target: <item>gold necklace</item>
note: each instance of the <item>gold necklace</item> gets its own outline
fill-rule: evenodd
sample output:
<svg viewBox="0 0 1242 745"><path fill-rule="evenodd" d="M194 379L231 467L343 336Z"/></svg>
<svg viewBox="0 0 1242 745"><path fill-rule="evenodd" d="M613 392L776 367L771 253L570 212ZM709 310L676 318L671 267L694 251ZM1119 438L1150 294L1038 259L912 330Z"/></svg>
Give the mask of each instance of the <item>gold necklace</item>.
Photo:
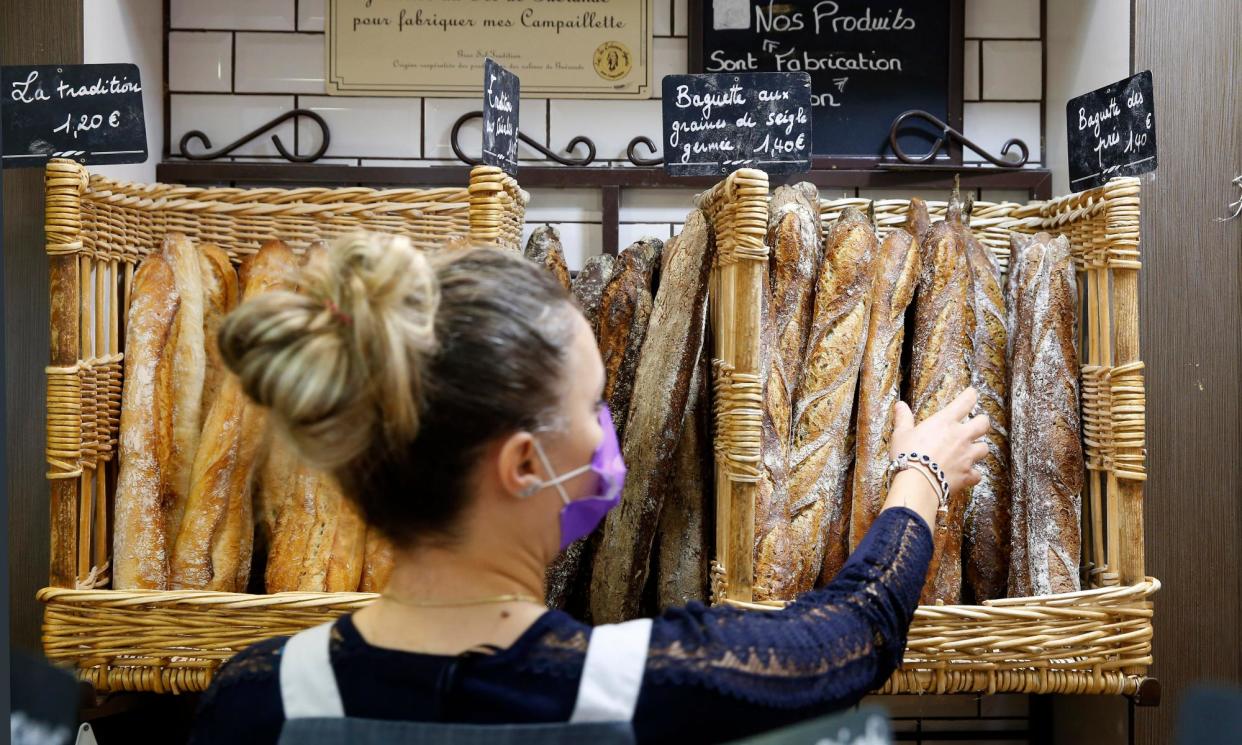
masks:
<svg viewBox="0 0 1242 745"><path fill-rule="evenodd" d="M412 601L398 598L388 593L382 593L381 597L397 604L417 608L463 607L512 602L526 602L544 605L544 601L530 595L522 594L508 594L458 601Z"/></svg>

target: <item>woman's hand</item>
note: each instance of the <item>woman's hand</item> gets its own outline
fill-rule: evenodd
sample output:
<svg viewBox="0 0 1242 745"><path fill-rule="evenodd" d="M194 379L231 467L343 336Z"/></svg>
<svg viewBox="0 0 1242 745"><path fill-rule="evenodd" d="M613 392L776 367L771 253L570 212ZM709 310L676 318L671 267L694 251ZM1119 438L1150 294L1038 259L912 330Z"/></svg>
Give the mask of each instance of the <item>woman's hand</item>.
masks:
<svg viewBox="0 0 1242 745"><path fill-rule="evenodd" d="M969 417L977 401L977 393L973 387L962 392L948 405L916 426L909 406L904 402L899 402L896 407L893 433L890 442L890 457L895 458L897 454L914 452L927 455L940 466L953 493L971 487L980 482L980 475L973 466L987 455L988 447L980 439L990 429L990 419L985 415Z"/></svg>

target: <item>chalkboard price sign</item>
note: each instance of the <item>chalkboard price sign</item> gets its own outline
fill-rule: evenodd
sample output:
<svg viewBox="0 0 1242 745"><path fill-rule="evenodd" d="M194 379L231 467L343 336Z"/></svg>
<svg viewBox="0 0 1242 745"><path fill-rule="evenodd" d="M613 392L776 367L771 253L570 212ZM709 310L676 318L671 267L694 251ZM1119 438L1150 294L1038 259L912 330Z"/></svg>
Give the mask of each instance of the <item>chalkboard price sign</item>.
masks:
<svg viewBox="0 0 1242 745"><path fill-rule="evenodd" d="M1076 192L1102 185L1112 177L1131 176L1155 170L1157 166L1157 153L1153 88L1151 71L1143 71L1129 78L1074 98L1067 103L1067 120L1070 184L1071 190Z"/></svg>
<svg viewBox="0 0 1242 745"><path fill-rule="evenodd" d="M520 93L520 80L517 76L488 57L485 61L485 75L483 121L483 159L486 164L498 167L516 177L517 167L518 132Z"/></svg>
<svg viewBox="0 0 1242 745"><path fill-rule="evenodd" d="M690 71L708 73L776 71L808 73L812 78L815 155L875 161L889 154L888 134L891 123L902 111L922 109L955 127L961 129L963 28L962 0L692 0ZM940 133L921 123L911 124L899 133L899 145L908 153L924 153Z"/></svg>
<svg viewBox="0 0 1242 745"><path fill-rule="evenodd" d="M746 74L672 75L663 78L664 169L670 176L703 176L722 175L743 167L756 168L771 174L786 174L810 170L812 149L811 80L807 73L750 73Z"/></svg>
<svg viewBox="0 0 1242 745"><path fill-rule="evenodd" d="M93 64L88 65L4 66L0 71L0 117L3 121L3 161L5 167L41 167L49 157L71 158L85 164L142 163L148 158L140 75L137 66L132 64Z"/></svg>

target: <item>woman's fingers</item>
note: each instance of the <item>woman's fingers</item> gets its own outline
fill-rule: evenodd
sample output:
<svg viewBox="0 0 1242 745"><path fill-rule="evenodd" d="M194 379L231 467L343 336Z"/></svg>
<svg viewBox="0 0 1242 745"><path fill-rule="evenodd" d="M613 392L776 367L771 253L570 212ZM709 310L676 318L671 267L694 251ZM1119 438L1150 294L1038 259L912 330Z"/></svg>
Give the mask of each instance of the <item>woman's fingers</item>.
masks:
<svg viewBox="0 0 1242 745"><path fill-rule="evenodd" d="M914 427L913 415L908 405L904 401L900 401L895 405L894 416L894 433L901 433L909 430Z"/></svg>
<svg viewBox="0 0 1242 745"><path fill-rule="evenodd" d="M983 443L975 443L970 446L967 452L968 457L973 465L987 456L989 451L987 445Z"/></svg>
<svg viewBox="0 0 1242 745"><path fill-rule="evenodd" d="M969 416L977 403L977 391L972 387L968 387L938 413L938 416L942 415L952 422L960 422Z"/></svg>
<svg viewBox="0 0 1242 745"><path fill-rule="evenodd" d="M986 415L981 415L971 418L964 424L967 440L976 440L988 433L991 427L991 423L990 418Z"/></svg>

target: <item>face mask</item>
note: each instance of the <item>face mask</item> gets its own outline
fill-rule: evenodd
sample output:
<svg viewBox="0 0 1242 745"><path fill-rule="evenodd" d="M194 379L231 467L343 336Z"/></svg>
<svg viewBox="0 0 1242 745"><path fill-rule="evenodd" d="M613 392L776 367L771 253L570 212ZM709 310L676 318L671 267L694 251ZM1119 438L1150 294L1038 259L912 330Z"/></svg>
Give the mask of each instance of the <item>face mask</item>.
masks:
<svg viewBox="0 0 1242 745"><path fill-rule="evenodd" d="M560 512L561 550L593 531L611 509L619 504L626 471L610 412L604 405L599 412L599 422L603 433L603 437L589 464L523 490L520 496L527 497L548 486L556 486L564 505ZM562 485L566 481L588 471L595 471L597 482L590 495L577 500L570 500ZM550 474L556 475L539 442L535 440L536 451L545 469Z"/></svg>

